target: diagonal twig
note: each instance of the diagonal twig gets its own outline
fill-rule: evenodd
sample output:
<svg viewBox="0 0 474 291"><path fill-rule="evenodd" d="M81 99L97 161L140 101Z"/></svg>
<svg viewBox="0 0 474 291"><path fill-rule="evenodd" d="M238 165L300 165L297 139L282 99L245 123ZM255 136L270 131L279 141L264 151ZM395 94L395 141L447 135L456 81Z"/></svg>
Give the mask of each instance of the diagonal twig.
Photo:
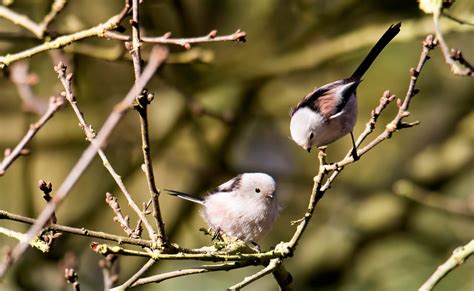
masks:
<svg viewBox="0 0 474 291"><path fill-rule="evenodd" d="M456 49L450 50L443 36L439 23L439 19L441 14L440 10L433 11L433 16L434 28L436 33L436 37L439 43L444 57L447 64L450 65L452 73L456 75L465 76L474 76L474 66L469 63L462 55L461 51Z"/></svg>
<svg viewBox="0 0 474 291"><path fill-rule="evenodd" d="M45 33L46 32L49 25L64 8L67 4L67 0L54 0L53 4L52 2L51 8L48 14L44 16L43 20L39 23L39 27L43 30L43 37Z"/></svg>
<svg viewBox="0 0 474 291"><path fill-rule="evenodd" d="M432 290L434 286L440 282L448 273L461 264L472 255L474 254L474 240L471 240L469 243L454 250L452 256L444 263L437 268L437 269L423 285L419 289L419 291L427 291Z"/></svg>
<svg viewBox="0 0 474 291"><path fill-rule="evenodd" d="M282 262L281 258L271 259L270 261L266 267L260 271L250 276L246 277L240 282L228 288L228 290L230 290L234 291L239 290L244 287L261 278L273 272Z"/></svg>
<svg viewBox="0 0 474 291"><path fill-rule="evenodd" d="M26 146L46 123L62 106L64 102L63 97L51 97L49 101L48 107L46 111L36 123L31 124L29 129L25 135L15 148L13 151L8 151L4 159L0 163L0 177L4 175L6 171L9 167L24 151Z"/></svg>
<svg viewBox="0 0 474 291"><path fill-rule="evenodd" d="M129 204L144 224L150 237L150 239L155 240L155 231L144 214L133 199L122 180L121 176L117 174L104 152L100 147L100 145L96 142L95 137L96 134L91 125L88 125L77 103L76 97L73 94L71 86L72 77L72 73L66 74L66 67L62 62L55 66L55 70L58 74L58 76L65 90L64 93L66 98L69 102L75 113L79 121L79 126L83 129L88 141L98 149L97 151L103 162L104 167L107 169L126 198ZM134 233L126 233L129 235Z"/></svg>

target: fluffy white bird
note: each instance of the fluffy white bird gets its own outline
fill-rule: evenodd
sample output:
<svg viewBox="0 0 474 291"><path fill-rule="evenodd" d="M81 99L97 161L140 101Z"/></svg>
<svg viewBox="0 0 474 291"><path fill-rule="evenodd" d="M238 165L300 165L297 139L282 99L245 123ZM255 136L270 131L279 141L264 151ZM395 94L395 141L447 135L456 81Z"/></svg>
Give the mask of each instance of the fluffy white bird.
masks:
<svg viewBox="0 0 474 291"><path fill-rule="evenodd" d="M254 244L269 232L277 217L279 212L279 207L276 194L276 184L273 178L267 174L263 173L243 173L217 187L215 190L211 191L207 197L203 198L177 191L171 190L166 190L170 194L203 205L202 216L215 233L223 232L228 236L240 239Z"/></svg>
<svg viewBox="0 0 474 291"><path fill-rule="evenodd" d="M290 129L292 139L300 146L309 152L313 146L319 147L330 144L350 132L353 145L352 153L355 159L358 159L354 138L352 133L357 117L357 101L356 90L358 86L362 81L362 77L386 45L399 33L401 24L400 22L388 28L355 71L351 77L324 85L316 89L304 97L290 113L291 118Z"/></svg>

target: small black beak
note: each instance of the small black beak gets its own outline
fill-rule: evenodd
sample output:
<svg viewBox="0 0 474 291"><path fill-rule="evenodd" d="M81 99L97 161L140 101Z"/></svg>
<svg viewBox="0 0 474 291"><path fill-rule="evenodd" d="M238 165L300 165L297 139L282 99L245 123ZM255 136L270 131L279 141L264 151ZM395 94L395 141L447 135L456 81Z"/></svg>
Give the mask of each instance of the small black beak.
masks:
<svg viewBox="0 0 474 291"><path fill-rule="evenodd" d="M309 154L311 151L311 147L309 147L306 149Z"/></svg>

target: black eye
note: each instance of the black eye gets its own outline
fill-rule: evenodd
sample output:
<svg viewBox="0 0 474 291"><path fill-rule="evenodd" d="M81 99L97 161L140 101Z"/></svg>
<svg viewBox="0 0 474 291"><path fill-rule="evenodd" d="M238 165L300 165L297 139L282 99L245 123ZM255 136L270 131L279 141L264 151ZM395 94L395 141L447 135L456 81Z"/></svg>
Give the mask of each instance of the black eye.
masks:
<svg viewBox="0 0 474 291"><path fill-rule="evenodd" d="M312 132L309 137L310 140L313 139L314 134Z"/></svg>
<svg viewBox="0 0 474 291"><path fill-rule="evenodd" d="M260 188L255 188L255 192L258 193L262 192L261 191Z"/></svg>

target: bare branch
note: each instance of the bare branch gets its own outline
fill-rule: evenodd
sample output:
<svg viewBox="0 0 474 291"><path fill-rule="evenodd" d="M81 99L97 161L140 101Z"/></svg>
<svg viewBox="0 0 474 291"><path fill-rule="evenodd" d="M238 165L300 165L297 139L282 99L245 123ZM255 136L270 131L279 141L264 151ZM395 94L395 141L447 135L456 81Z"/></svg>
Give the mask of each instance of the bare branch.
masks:
<svg viewBox="0 0 474 291"><path fill-rule="evenodd" d="M271 273L282 263L282 259L272 259L265 268L251 276L247 277L244 278L244 280L228 288L228 290L230 290L234 291L239 290L244 287L261 278Z"/></svg>
<svg viewBox="0 0 474 291"><path fill-rule="evenodd" d="M0 164L0 176L3 176L8 168L20 155L25 154L25 147L32 139L37 133L46 123L62 106L64 102L63 98L59 97L51 97L49 101L48 107L46 111L36 123L31 124L29 129L26 134L23 138L18 144L13 151L7 151L4 159Z"/></svg>
<svg viewBox="0 0 474 291"><path fill-rule="evenodd" d="M444 263L437 268L437 269L423 285L419 289L419 291L427 291L431 290L437 284L451 271L458 266L459 266L474 253L474 240L471 240L469 243L454 250L452 256Z"/></svg>
<svg viewBox="0 0 474 291"><path fill-rule="evenodd" d="M24 61L20 61L11 66L11 74L10 78L17 88L17 90L22 101L22 107L24 111L36 113L41 115L45 113L49 104L45 101L40 99L33 93L32 86L38 82L38 76L34 74L28 74L28 62Z"/></svg>
<svg viewBox="0 0 474 291"><path fill-rule="evenodd" d="M43 32L43 36L45 32L46 32L49 25L62 10L63 10L67 3L67 0L54 0L54 2L52 3L50 11L43 19L39 24L39 26L42 30Z"/></svg>
<svg viewBox="0 0 474 291"><path fill-rule="evenodd" d="M43 38L43 35L44 31L37 23L33 21L28 17L24 15L19 14L2 5L0 5L0 17L2 17L26 29L31 32L39 39Z"/></svg>
<svg viewBox="0 0 474 291"><path fill-rule="evenodd" d="M144 159L144 169L153 207L153 215L156 221L157 235L153 239L158 242L159 245L164 246L167 244L167 240L165 232L165 228L161 213L159 202L159 192L156 186L151 155L151 148L150 144L147 107L149 103L153 100L153 94L148 94L145 89L141 94L136 96L136 102L134 109L138 111L140 118L141 135L142 145L142 151ZM142 71L141 64L142 62L141 57L139 15L139 0L132 0L132 18L131 22L132 30L132 47L130 52L132 57L135 75L135 80L137 83Z"/></svg>
<svg viewBox="0 0 474 291"><path fill-rule="evenodd" d="M130 226L129 221L129 217L122 214L120 206L116 197L112 196L113 195L107 192L106 195L106 201L107 203L114 212L115 214L114 221L117 221L120 225L128 237L135 238L140 238L140 237L136 235L134 231Z"/></svg>
<svg viewBox="0 0 474 291"><path fill-rule="evenodd" d="M193 44L201 43L218 42L232 41L239 42L246 42L246 32L239 29L232 34L221 36L217 36L217 29L210 32L205 36L189 38L171 38L171 33L169 32L160 37L141 37L141 41L146 43L163 44L172 44L180 46L190 50ZM108 31L99 36L107 38L124 41L131 41L132 39L130 36L124 35L110 31Z"/></svg>
<svg viewBox="0 0 474 291"><path fill-rule="evenodd" d="M11 238L13 238L19 241L20 242L24 242L26 237L26 235L22 233L11 230L6 228L0 227L0 234L2 234ZM34 237L34 239L29 241L28 244L32 247L37 249L43 252L49 252L50 246L49 248L49 244L45 242L38 237Z"/></svg>
<svg viewBox="0 0 474 291"><path fill-rule="evenodd" d="M121 285L110 290L118 291L125 290L128 288L140 278L156 261L154 259L150 259L140 268L141 269L137 272L125 282Z"/></svg>
<svg viewBox="0 0 474 291"><path fill-rule="evenodd" d="M96 36L100 36L106 32L117 28L122 20L129 12L129 8L127 4L119 14L112 17L102 24L100 24L91 28L67 35L61 36L51 41L49 41L35 47L16 53L0 56L0 68L7 66L16 61L31 57L42 52L67 46L80 40ZM9 15L10 10L0 5L0 14L3 13ZM36 33L42 33L37 31Z"/></svg>
<svg viewBox="0 0 474 291"><path fill-rule="evenodd" d="M253 264L251 262L231 262L227 263L212 265L204 265L199 268L195 268L179 270L169 272L140 279L135 282L131 287L135 287L147 284L154 283L159 283L166 280L174 278L196 274L211 272L222 271L227 271L240 268L246 267Z"/></svg>
<svg viewBox="0 0 474 291"><path fill-rule="evenodd" d="M462 56L461 52L459 50L455 50L452 53L444 39L439 23L440 13L439 9L433 12L434 29L435 27L436 37L439 43L446 62L451 68L452 73L456 75L465 76L474 76L474 67L466 60Z"/></svg>
<svg viewBox="0 0 474 291"><path fill-rule="evenodd" d="M441 15L445 17L462 25L465 25L474 26L474 23L466 21L467 20L462 20L445 12L443 9L441 12Z"/></svg>
<svg viewBox="0 0 474 291"><path fill-rule="evenodd" d="M113 285L117 283L119 279L119 263L118 256L114 255L111 254L99 261L99 265L102 270L103 275L104 279L104 289L105 291L109 291L113 286Z"/></svg>
<svg viewBox="0 0 474 291"><path fill-rule="evenodd" d="M115 235L102 232L95 231L83 228L76 228L62 225L58 224L49 224L44 230L51 230L83 236L100 239L117 242L119 244L126 244L139 246L148 248L152 246L152 241L140 239L136 239ZM6 211L0 210L0 219L6 219L32 225L36 223L35 219L11 213Z"/></svg>

